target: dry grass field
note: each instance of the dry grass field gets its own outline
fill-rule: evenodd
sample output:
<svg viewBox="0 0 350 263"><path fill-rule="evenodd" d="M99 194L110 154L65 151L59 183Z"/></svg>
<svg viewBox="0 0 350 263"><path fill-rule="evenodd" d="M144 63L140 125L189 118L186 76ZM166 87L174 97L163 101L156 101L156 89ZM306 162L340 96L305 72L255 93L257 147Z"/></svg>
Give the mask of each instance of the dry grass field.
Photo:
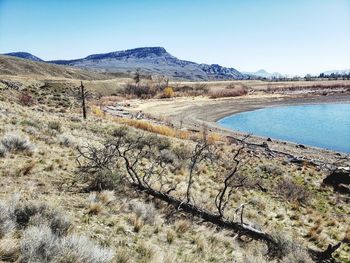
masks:
<svg viewBox="0 0 350 263"><path fill-rule="evenodd" d="M87 181L82 179L76 159L78 146L100 146L113 136L115 130L125 125L131 125L130 136L151 132L160 138L169 138L171 151L178 149L193 149L201 135L193 134L189 131L182 135L173 128L159 126L149 123L111 117L98 111L89 110L87 120L81 120L79 103L70 92L70 88L79 85L79 80L59 77L3 76L0 92L0 149L1 203L2 215L9 214L11 220L0 216L0 259L5 262L20 260L24 262L151 262L275 262L279 260L265 257L266 247L263 243L239 238L233 233L172 208L161 201L134 190L125 178L126 172L123 167L118 167L111 188L87 191ZM313 165L299 165L288 162L284 157L271 158L261 153L247 151L245 164L240 168L239 175L247 178L251 182L259 181L266 191L247 185L233 192L227 205L227 217L236 222L240 220L234 210L242 204L247 204L244 215L245 222L272 235L283 243L287 252L279 262L312 262L306 252L298 247L324 250L327 245L343 241L342 245L333 255L341 262L349 262L349 239L350 231L347 217L350 212L347 196L321 184L328 172ZM210 211L215 211L215 197L220 189L225 171L230 169L230 162L226 163L227 167L206 161L197 166L192 192L196 204ZM172 194L181 199L185 196L188 177L188 165L180 162L167 176L169 181L179 184ZM129 79L83 81L90 91L110 95L128 83ZM231 154L237 150L237 146L229 144L220 136L209 134L210 140L223 159L230 159ZM33 104L26 106L20 103L23 90L34 98ZM263 87L257 82L229 82L254 87ZM39 251L39 245L32 240L34 236L41 241L45 253ZM22 210L29 216L25 221L19 216ZM57 229L64 229L58 240L55 234ZM214 88L227 83L208 83ZM7 80L15 84L15 88L9 88ZM38 229L42 224L49 225L47 229ZM36 208L44 203L48 208ZM153 162L145 158L142 163ZM52 228L53 222L60 227Z"/></svg>
<svg viewBox="0 0 350 263"><path fill-rule="evenodd" d="M153 142L149 147L163 147L158 156L140 158L135 169L140 173L147 171L161 157L168 161L165 167L159 166L150 176L154 189L162 189L162 177L168 185L177 185L170 195L185 202L190 170L194 172L190 198L195 205L206 211L217 213L215 198L223 187L225 176L235 165L232 158L239 149L241 144L231 144L221 131L214 132L197 125L198 132L186 128L191 126L185 123L183 128L169 117L194 112L192 108L214 109L231 102L243 111L245 106L263 100L266 105L273 100L295 96L293 90L309 91L322 85L328 85L326 93L347 94L347 81L266 83L261 81L240 81L199 83L169 82L168 95L161 90L151 99L141 99L125 92L135 81L131 78L122 78L55 66L12 59L1 56L2 71L0 79L0 164L1 189L0 194L0 261L9 262L229 262L313 262L305 248L322 251L330 244L342 243L333 255L338 262L350 262L350 231L347 218L350 213L348 195L336 192L322 183L330 171L312 163L293 163L283 155L270 156L264 152L247 148L243 150L242 162L234 178L244 178L244 185L232 189L225 205L225 218L238 225L242 224L237 208L244 204L244 224L272 236L285 253L278 258L266 257L267 248L264 242L254 240L200 219L170 205L135 188L128 178L128 171L119 158L107 165L108 171L101 168L84 174L81 167L88 159L77 159L80 149L99 149L119 136L126 136L126 142ZM123 103L132 114L141 111L157 118L151 120L113 117L99 107ZM205 159L191 168L191 155L204 141L215 153L216 161ZM82 119L79 97L76 89L82 80L89 93L87 121ZM323 162L348 161L347 157L304 149L305 157L314 158L324 154ZM157 82L143 79L141 85L149 85L157 88ZM216 99L217 94L236 98ZM120 135L122 127L129 127L124 135ZM248 93L240 94L241 89L248 89ZM281 150L292 149L286 144ZM290 153L303 153L299 150ZM189 122L197 123L195 118Z"/></svg>

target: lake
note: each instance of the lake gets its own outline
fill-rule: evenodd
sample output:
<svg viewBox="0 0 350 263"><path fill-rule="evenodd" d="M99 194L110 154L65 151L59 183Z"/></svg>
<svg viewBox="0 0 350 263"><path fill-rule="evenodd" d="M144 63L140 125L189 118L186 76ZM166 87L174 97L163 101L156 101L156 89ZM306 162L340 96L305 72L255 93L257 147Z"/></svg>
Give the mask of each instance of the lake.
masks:
<svg viewBox="0 0 350 263"><path fill-rule="evenodd" d="M306 105L273 107L235 114L224 118L217 122L224 127L234 130L277 139L284 140L306 145L319 147L341 152L350 153L350 103L338 104L328 104Z"/></svg>

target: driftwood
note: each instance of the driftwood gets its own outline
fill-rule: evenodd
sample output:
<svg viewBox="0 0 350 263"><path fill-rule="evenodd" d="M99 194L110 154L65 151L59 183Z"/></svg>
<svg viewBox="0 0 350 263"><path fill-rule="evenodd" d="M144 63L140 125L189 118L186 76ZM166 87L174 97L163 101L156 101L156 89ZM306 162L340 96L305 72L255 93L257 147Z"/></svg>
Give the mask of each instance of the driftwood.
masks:
<svg viewBox="0 0 350 263"><path fill-rule="evenodd" d="M259 143L247 142L244 138L242 139L236 137L230 136L226 136L227 140L228 138L231 143L242 143L244 142L247 146L248 147L258 150L259 149L261 150L270 157L281 156L287 157L289 162L298 165L307 165L311 166L320 167L326 170L330 171L335 170L338 164L338 161L344 160L348 160L350 158L346 157L341 157L336 161L333 163L329 163L318 160L309 159L304 157L298 157L286 152L271 149L268 145L267 142Z"/></svg>

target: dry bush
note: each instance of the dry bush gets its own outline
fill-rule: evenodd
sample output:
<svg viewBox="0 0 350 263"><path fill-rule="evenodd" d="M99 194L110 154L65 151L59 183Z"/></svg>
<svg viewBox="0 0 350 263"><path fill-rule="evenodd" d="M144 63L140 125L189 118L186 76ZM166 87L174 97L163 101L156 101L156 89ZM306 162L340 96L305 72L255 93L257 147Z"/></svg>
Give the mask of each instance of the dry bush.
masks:
<svg viewBox="0 0 350 263"><path fill-rule="evenodd" d="M92 113L98 117L102 117L105 116L105 112L101 110L101 108L96 106L92 106L91 111Z"/></svg>
<svg viewBox="0 0 350 263"><path fill-rule="evenodd" d="M156 87L149 85L140 85L128 84L125 89L124 92L125 94L133 96L144 99L151 98L155 96L158 92L158 90Z"/></svg>
<svg viewBox="0 0 350 263"><path fill-rule="evenodd" d="M91 192L89 196L89 200L88 213L96 215L101 213L103 211L103 207L104 205L108 205L114 201L115 201L115 195L114 191L109 191L105 190L103 191L98 193L94 192Z"/></svg>
<svg viewBox="0 0 350 263"><path fill-rule="evenodd" d="M248 92L248 90L246 88L242 87L235 87L233 88L225 89L211 92L209 96L213 99L227 97L234 97L246 95Z"/></svg>
<svg viewBox="0 0 350 263"><path fill-rule="evenodd" d="M345 233L345 235L343 239L343 242L350 244L350 228L349 226Z"/></svg>
<svg viewBox="0 0 350 263"><path fill-rule="evenodd" d="M166 238L168 243L171 244L172 244L175 239L176 235L176 233L171 229L169 229L166 234Z"/></svg>
<svg viewBox="0 0 350 263"><path fill-rule="evenodd" d="M35 102L33 98L30 94L23 92L19 95L18 99L19 103L24 106L30 106L34 105Z"/></svg>
<svg viewBox="0 0 350 263"><path fill-rule="evenodd" d="M209 90L208 86L205 84L199 84L201 85L191 86L186 85L182 86L177 86L172 89L176 92L177 96L203 96L208 94Z"/></svg>
<svg viewBox="0 0 350 263"><path fill-rule="evenodd" d="M97 195L97 196L100 202L105 205L109 205L110 204L116 200L115 196L115 192L113 191L105 190L101 192Z"/></svg>
<svg viewBox="0 0 350 263"><path fill-rule="evenodd" d="M14 238L10 237L7 237L0 239L0 262L14 262L19 258L20 254L20 248L18 240Z"/></svg>
<svg viewBox="0 0 350 263"><path fill-rule="evenodd" d="M50 121L48 124L48 128L52 130L54 130L58 132L60 132L62 127L61 128L61 123L58 121Z"/></svg>
<svg viewBox="0 0 350 263"><path fill-rule="evenodd" d="M259 166L258 169L260 169L265 172L271 175L276 176L280 176L284 174L283 169L278 166L277 166L273 164L263 164Z"/></svg>
<svg viewBox="0 0 350 263"><path fill-rule="evenodd" d="M115 190L120 191L123 187L123 180L120 174L116 172L111 172L111 171L107 169L102 169L104 170L85 171L81 171L81 175L80 179L85 183L87 184L85 190L90 192L91 191Z"/></svg>
<svg viewBox="0 0 350 263"><path fill-rule="evenodd" d="M0 239L14 232L16 228L16 223L13 219L12 217L13 213L12 209L7 203L1 202L0 205Z"/></svg>
<svg viewBox="0 0 350 263"><path fill-rule="evenodd" d="M91 202L89 205L88 209L88 213L91 215L96 215L100 214L103 210L102 204L98 202Z"/></svg>
<svg viewBox="0 0 350 263"><path fill-rule="evenodd" d="M145 263L149 262L153 262L153 259L155 255L155 252L150 245L147 244L143 242L141 242L137 245L136 250L137 254L138 252L139 261L137 262L141 262Z"/></svg>
<svg viewBox="0 0 350 263"><path fill-rule="evenodd" d="M19 201L18 197L16 197L6 202L0 202L0 260L21 262L25 263L34 262L40 262L44 263L49 262L77 262L100 263L106 263L111 261L113 257L113 253L110 249L96 245L85 237L81 236L69 235L69 231L71 227L71 223L69 219L46 205L40 205Z"/></svg>
<svg viewBox="0 0 350 263"><path fill-rule="evenodd" d="M277 184L276 191L282 196L289 201L294 202L296 201L301 203L305 203L307 202L309 198L309 194L307 190L302 186L295 184L292 180L288 179L283 179Z"/></svg>
<svg viewBox="0 0 350 263"><path fill-rule="evenodd" d="M84 236L70 235L72 236L65 237L61 243L59 252L55 259L56 262L66 262L97 263L101 263L110 262L114 255L113 251L107 248L96 245L91 240Z"/></svg>
<svg viewBox="0 0 350 263"><path fill-rule="evenodd" d="M43 226L39 227L30 227L24 231L23 237L21 241L21 262L76 262L101 263L110 262L114 256L113 252L109 249L96 245L86 237L73 235L61 238L55 235L48 226Z"/></svg>
<svg viewBox="0 0 350 263"><path fill-rule="evenodd" d="M170 98L174 97L174 92L172 87L166 87L163 91L162 96L161 94L161 98Z"/></svg>
<svg viewBox="0 0 350 263"><path fill-rule="evenodd" d="M5 146L3 146L0 142L0 158L2 157L6 157L5 156L7 152L7 148L6 150Z"/></svg>
<svg viewBox="0 0 350 263"><path fill-rule="evenodd" d="M175 223L175 229L178 234L178 236L180 236L187 232L190 228L190 223L186 220L181 220Z"/></svg>
<svg viewBox="0 0 350 263"><path fill-rule="evenodd" d="M33 153L35 148L33 144L26 138L24 138L17 134L6 134L1 140L2 147L6 149L4 150L6 151L2 150L5 154L7 152L5 151L17 153L18 152Z"/></svg>
<svg viewBox="0 0 350 263"><path fill-rule="evenodd" d="M130 203L130 207L133 212L135 213L137 218L141 218L146 224L154 224L156 215L156 210L152 202L147 204L136 201L134 201Z"/></svg>
<svg viewBox="0 0 350 263"><path fill-rule="evenodd" d="M177 134L176 131L169 127L164 125L159 125L153 124L149 122L140 120L128 119L116 119L117 122L131 126L136 128L139 129L163 135L172 137L176 137Z"/></svg>
<svg viewBox="0 0 350 263"><path fill-rule="evenodd" d="M21 262L52 262L54 257L58 254L59 250L59 241L57 237L53 234L51 230L48 226L44 226L38 227L33 226L28 228L24 231L21 243Z"/></svg>
<svg viewBox="0 0 350 263"><path fill-rule="evenodd" d="M75 137L69 134L60 134L57 138L60 145L70 147L70 146L74 146L75 144Z"/></svg>

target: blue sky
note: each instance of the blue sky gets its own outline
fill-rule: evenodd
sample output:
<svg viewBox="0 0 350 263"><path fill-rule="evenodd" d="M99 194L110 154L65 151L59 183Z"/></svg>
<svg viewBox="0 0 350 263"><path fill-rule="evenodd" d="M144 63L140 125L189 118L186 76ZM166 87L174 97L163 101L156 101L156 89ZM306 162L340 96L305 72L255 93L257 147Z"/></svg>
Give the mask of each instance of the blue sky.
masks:
<svg viewBox="0 0 350 263"><path fill-rule="evenodd" d="M290 74L318 73L326 70L350 68L350 0L246 0L242 1L226 0L175 0L171 1L159 0L97 0L0 0L0 53L19 51L26 51L44 59L68 59L85 57L90 54L107 52L146 46L163 46L176 57L201 63L215 63L236 68L242 71L255 71L262 68L267 70Z"/></svg>

